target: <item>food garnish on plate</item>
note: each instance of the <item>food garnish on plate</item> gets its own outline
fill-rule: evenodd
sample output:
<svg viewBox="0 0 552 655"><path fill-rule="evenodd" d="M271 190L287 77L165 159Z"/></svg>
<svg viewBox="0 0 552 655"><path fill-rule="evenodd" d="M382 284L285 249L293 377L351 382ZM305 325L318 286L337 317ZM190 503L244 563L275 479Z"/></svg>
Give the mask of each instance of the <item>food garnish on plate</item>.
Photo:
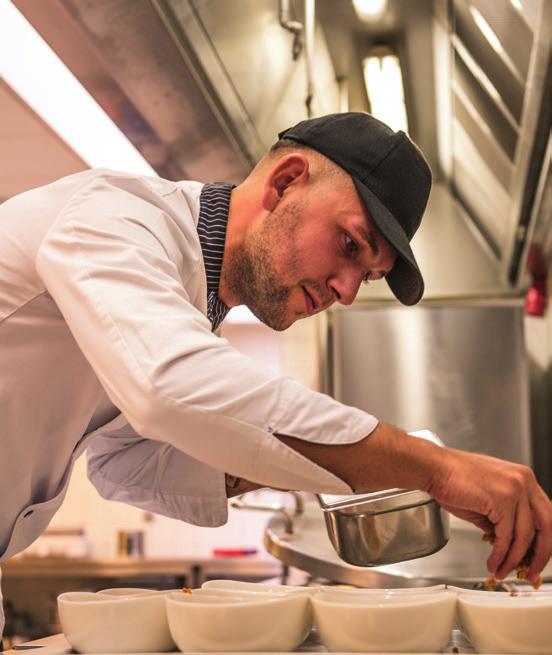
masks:
<svg viewBox="0 0 552 655"><path fill-rule="evenodd" d="M524 557L516 568L516 579L528 581L529 564L533 555L533 546L531 545ZM490 574L486 580L486 589L489 591L494 591L498 585L494 575ZM484 533L481 540L493 544L495 539L495 534ZM540 576L534 581L530 583L536 591L539 589L542 583L542 577Z"/></svg>

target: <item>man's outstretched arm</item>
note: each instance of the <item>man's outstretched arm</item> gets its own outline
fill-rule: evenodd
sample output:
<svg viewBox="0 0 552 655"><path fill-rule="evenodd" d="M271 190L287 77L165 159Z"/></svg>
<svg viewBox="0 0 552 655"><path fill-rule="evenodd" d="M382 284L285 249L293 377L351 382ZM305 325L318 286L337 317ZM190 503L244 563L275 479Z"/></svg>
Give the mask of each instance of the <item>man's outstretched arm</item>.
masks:
<svg viewBox="0 0 552 655"><path fill-rule="evenodd" d="M415 438L388 424L380 423L370 436L352 444L334 445L318 444L283 435L277 435L282 442L347 482L357 492L397 487L420 489L429 493L448 511L475 524L484 531L495 535L493 547L487 562L488 569L501 580L521 562L532 543L534 553L530 564L529 579L534 581L550 558L552 551L552 504L529 467L478 454L440 447L423 439Z"/></svg>

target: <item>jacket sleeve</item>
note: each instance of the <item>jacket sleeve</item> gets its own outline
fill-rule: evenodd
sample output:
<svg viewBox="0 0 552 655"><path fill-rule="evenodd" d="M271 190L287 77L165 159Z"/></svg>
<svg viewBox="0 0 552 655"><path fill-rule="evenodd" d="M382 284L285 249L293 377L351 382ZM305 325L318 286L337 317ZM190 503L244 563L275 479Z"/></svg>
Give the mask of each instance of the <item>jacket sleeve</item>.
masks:
<svg viewBox="0 0 552 655"><path fill-rule="evenodd" d="M108 177L99 177L73 197L47 233L38 251L36 268L78 344L113 403L120 409L136 432L143 437L171 445L210 467L268 486L328 493L351 493L348 484L281 443L274 432L322 443L338 444L358 441L374 429L378 420L364 412L343 405L288 378L268 373L211 332L209 320L191 303L190 292L196 292L198 276L204 276L197 234L191 216L188 227L163 204L158 204L147 195L119 187Z"/></svg>
<svg viewBox="0 0 552 655"><path fill-rule="evenodd" d="M127 424L122 428L103 433L92 440L86 451L88 477L103 498L126 503L142 509L200 526L215 527L226 523L228 513L224 474L197 460L167 443L142 438Z"/></svg>

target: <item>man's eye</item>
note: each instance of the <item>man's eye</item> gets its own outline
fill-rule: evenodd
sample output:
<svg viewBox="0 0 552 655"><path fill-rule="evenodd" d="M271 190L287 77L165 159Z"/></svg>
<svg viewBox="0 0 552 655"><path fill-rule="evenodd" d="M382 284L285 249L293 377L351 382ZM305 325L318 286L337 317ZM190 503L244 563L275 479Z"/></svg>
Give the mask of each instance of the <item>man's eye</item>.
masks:
<svg viewBox="0 0 552 655"><path fill-rule="evenodd" d="M354 255L359 249L359 248L356 242L347 234L345 236L345 250L348 255Z"/></svg>

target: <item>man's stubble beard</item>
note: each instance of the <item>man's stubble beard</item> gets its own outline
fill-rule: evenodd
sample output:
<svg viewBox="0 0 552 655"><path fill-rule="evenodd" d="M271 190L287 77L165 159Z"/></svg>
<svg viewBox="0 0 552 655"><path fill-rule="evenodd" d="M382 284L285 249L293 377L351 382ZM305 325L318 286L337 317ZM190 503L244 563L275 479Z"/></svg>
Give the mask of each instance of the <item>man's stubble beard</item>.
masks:
<svg viewBox="0 0 552 655"><path fill-rule="evenodd" d="M286 262L286 274L293 279L294 273L298 268L298 253L294 251L294 242L300 214L300 207L298 203L291 203L280 210L276 209L267 216L261 226L253 232L249 233L241 246L234 252L225 274L225 282L231 293L240 299L240 303L246 305L259 320L274 330L281 331L290 326L294 319L289 314L289 301L293 288L282 283L276 262Z"/></svg>

